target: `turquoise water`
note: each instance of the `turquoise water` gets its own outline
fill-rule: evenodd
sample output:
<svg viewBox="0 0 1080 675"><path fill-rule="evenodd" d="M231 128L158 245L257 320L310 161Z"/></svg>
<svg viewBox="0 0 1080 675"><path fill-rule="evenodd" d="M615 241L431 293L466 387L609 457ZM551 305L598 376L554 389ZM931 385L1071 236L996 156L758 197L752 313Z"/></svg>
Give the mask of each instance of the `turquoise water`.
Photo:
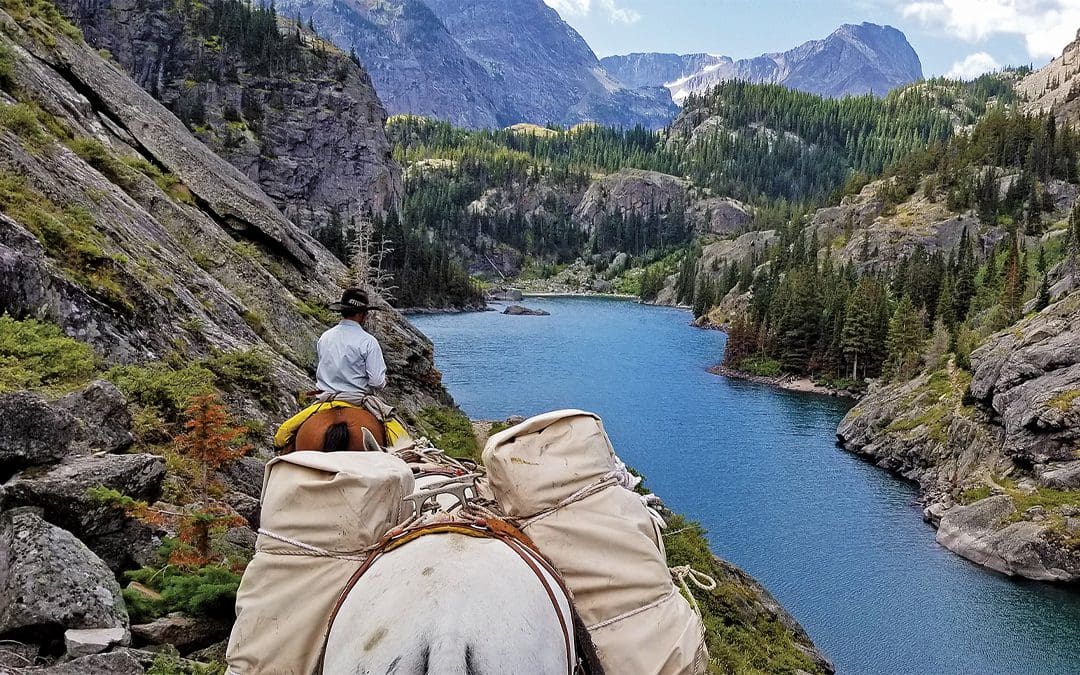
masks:
<svg viewBox="0 0 1080 675"><path fill-rule="evenodd" d="M715 552L745 569L763 583L802 624L841 673L1080 673L1080 594L1044 584L1016 582L974 566L936 545L933 529L921 521L913 487L835 447L835 428L849 404L826 397L791 393L711 375L704 370L722 355L724 335L690 328L686 312L611 300L530 297L525 304L551 311L550 317L514 317L491 313L413 317L413 321L436 344L436 360L451 393L470 417L495 419L572 407L600 413L621 457L648 476L648 485L673 508L705 524Z"/></svg>

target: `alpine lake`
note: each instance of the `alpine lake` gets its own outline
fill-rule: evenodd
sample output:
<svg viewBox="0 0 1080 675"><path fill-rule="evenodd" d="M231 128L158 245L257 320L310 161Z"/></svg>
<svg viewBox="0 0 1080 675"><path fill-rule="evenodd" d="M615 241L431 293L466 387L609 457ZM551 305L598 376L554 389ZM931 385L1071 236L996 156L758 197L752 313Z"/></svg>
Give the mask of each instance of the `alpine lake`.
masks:
<svg viewBox="0 0 1080 675"><path fill-rule="evenodd" d="M1080 673L1080 592L1042 583L1017 581L978 567L935 544L933 528L922 521L915 487L836 447L835 427L852 403L829 397L791 392L716 376L705 371L723 356L724 333L691 328L687 312L612 299L528 297L523 304L550 312L550 316L509 316L496 312L414 316L410 319L435 342L437 364L453 397L471 418L497 420L567 407L599 413L620 457L647 477L647 484L671 508L703 523L716 553L754 575L798 619L841 674L939 673L1006 674Z"/></svg>

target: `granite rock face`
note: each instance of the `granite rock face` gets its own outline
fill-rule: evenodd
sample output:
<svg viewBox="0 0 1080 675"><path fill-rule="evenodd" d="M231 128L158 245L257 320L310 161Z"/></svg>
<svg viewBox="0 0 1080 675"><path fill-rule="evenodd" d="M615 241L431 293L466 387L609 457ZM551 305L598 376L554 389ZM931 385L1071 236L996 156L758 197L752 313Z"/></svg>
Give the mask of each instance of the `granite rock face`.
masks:
<svg viewBox="0 0 1080 675"><path fill-rule="evenodd" d="M734 199L715 196L693 187L686 179L658 172L638 169L623 169L614 173L595 179L578 202L573 214L574 221L586 231L592 231L601 220L611 214L644 219L657 215L662 219L684 218L686 225L697 233L727 236L744 232L753 222L753 208Z"/></svg>
<svg viewBox="0 0 1080 675"><path fill-rule="evenodd" d="M1029 74L1016 84L1015 89L1024 100L1024 107L1028 113L1040 113L1051 112L1059 122L1076 124L1080 119L1080 101L1074 93L1080 78L1075 66L1080 54L1080 30L1076 39L1064 48L1062 55L1053 59L1049 64Z"/></svg>
<svg viewBox="0 0 1080 675"><path fill-rule="evenodd" d="M374 80L376 90L392 114L405 113L436 117L465 127L502 127L522 122L571 125L587 121L620 126L643 125L654 128L665 127L678 110L663 87L628 88L607 73L583 38L541 0L379 0L284 0L277 8L289 16L313 17L320 32L344 50L354 49Z"/></svg>
<svg viewBox="0 0 1080 675"><path fill-rule="evenodd" d="M1071 520L1080 509L1080 296L1077 292L993 336L971 354L972 371L970 375L952 367L908 382L874 388L842 421L837 432L841 446L919 483L927 506L926 518L939 527L938 542L963 556L1001 572L1040 580L1080 581L1080 554Z"/></svg>
<svg viewBox="0 0 1080 675"><path fill-rule="evenodd" d="M350 218L385 213L399 204L403 193L400 171L393 159L383 130L386 114L365 70L344 54L287 21L280 21L283 40L303 41L296 57L285 66L268 67L232 42L218 40L216 49L207 49L209 10L206 6L163 1L101 0L92 3L62 0L56 4L83 32L90 45L105 50L139 84L196 131L199 138L258 185L292 222L311 232L334 218L347 223Z"/></svg>

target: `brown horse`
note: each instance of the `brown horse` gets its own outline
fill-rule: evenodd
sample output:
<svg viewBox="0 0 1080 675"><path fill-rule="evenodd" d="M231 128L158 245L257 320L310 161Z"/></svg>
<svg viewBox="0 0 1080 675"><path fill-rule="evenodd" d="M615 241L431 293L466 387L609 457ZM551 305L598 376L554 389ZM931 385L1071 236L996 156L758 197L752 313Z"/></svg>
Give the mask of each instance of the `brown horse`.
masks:
<svg viewBox="0 0 1080 675"><path fill-rule="evenodd" d="M386 446L386 433L383 423L374 415L364 408L352 407L333 407L315 413L302 424L297 432L291 448L286 451L363 451L369 449L365 446L363 430L367 429L381 448Z"/></svg>

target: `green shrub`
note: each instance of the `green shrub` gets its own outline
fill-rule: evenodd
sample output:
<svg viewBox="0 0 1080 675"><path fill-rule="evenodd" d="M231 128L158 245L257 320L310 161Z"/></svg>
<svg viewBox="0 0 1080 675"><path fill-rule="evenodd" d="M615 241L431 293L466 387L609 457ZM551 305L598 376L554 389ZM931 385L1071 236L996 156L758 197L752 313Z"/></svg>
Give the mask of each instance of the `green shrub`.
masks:
<svg viewBox="0 0 1080 675"><path fill-rule="evenodd" d="M97 371L97 359L91 347L64 335L58 326L33 319L18 321L5 314L0 317L0 391L6 391L70 385L84 381Z"/></svg>
<svg viewBox="0 0 1080 675"><path fill-rule="evenodd" d="M240 575L224 567L211 565L190 571L170 566L161 569L145 568L125 573L128 579L138 582L160 594L160 598L155 599L132 589L125 589L123 595L133 622L146 622L171 612L180 611L190 615L226 619L234 619L235 595L241 579Z"/></svg>
<svg viewBox="0 0 1080 675"><path fill-rule="evenodd" d="M241 390L259 395L261 400L268 399L272 391L272 362L264 353L256 349L226 352L216 350L205 362L206 367L214 373L220 386L227 391Z"/></svg>
<svg viewBox="0 0 1080 675"><path fill-rule="evenodd" d="M22 103L11 105L0 104L0 127L4 128L23 139L32 147L40 147L48 143L48 137L38 120L38 111L34 106Z"/></svg>
<svg viewBox="0 0 1080 675"><path fill-rule="evenodd" d="M41 40L47 45L55 45L55 38L30 23L28 19L32 18L72 39L81 41L82 37L81 31L65 19L54 5L48 0L0 0L0 6L17 22Z"/></svg>
<svg viewBox="0 0 1080 675"><path fill-rule="evenodd" d="M479 449L470 420L459 409L448 407L429 407L420 411L416 421L419 431L430 439L434 445L453 457L479 460Z"/></svg>
<svg viewBox="0 0 1080 675"><path fill-rule="evenodd" d="M0 45L0 88L11 93L15 86L14 76L15 74L15 58L13 52L5 45Z"/></svg>
<svg viewBox="0 0 1080 675"><path fill-rule="evenodd" d="M167 420L178 421L191 399L197 396L211 394L215 391L216 378L214 373L201 363L193 363L177 368L158 360L142 365L122 365L110 369L105 376L124 392L128 400L153 409Z"/></svg>
<svg viewBox="0 0 1080 675"><path fill-rule="evenodd" d="M178 653L174 653L175 648L172 650L165 650L157 652L152 663L146 671L146 675L224 675L226 671L226 665L215 662L204 664L182 660Z"/></svg>
<svg viewBox="0 0 1080 675"><path fill-rule="evenodd" d="M782 370L780 362L774 359L762 357L752 357L743 359L738 363L738 369L755 376L768 377L777 377L781 374Z"/></svg>
<svg viewBox="0 0 1080 675"><path fill-rule="evenodd" d="M959 499L960 503L966 505L971 504L986 498L993 494L993 490L988 486L976 486L978 487L968 488L961 492Z"/></svg>

